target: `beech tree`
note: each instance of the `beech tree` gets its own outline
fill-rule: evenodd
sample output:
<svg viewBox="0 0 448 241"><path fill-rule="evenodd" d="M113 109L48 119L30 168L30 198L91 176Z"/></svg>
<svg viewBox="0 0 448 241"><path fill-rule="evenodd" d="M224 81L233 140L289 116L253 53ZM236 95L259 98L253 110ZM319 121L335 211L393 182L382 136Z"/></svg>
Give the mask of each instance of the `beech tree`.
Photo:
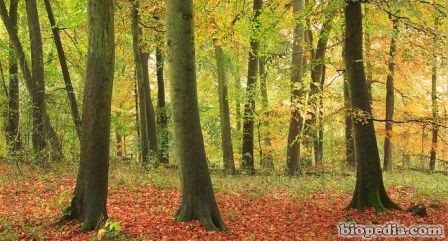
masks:
<svg viewBox="0 0 448 241"><path fill-rule="evenodd" d="M260 46L258 32L260 25L259 17L263 7L263 0L253 0L253 15L252 26L253 26L250 38L250 47L248 65L247 83L246 92L246 98L244 107L243 126L242 161L241 169L251 175L255 174L254 159L254 127L256 86L258 75L258 51Z"/></svg>
<svg viewBox="0 0 448 241"><path fill-rule="evenodd" d="M88 0L88 37L89 35L87 62L86 79L84 89L84 93L82 117L83 129L81 143L81 156L79 169L76 184L71 203L71 207L66 210L65 217L68 219L77 219L83 221L83 230L91 230L100 226L108 217L106 205L107 201L108 187L109 152L112 88L114 76L114 0L108 0L100 1L92 0Z"/></svg>
<svg viewBox="0 0 448 241"><path fill-rule="evenodd" d="M303 76L303 49L302 42L304 39L304 27L301 19L297 19L299 13L303 12L304 6L304 0L294 0L293 10L296 20L295 19L294 38L293 42L292 63L291 86L291 112L288 137L287 148L286 173L289 176L303 175L300 163L300 143L303 127L303 118L300 112L300 102L304 96L302 74Z"/></svg>
<svg viewBox="0 0 448 241"><path fill-rule="evenodd" d="M356 185L353 197L348 207L362 210L366 207L371 207L375 208L377 212L382 212L388 209L399 209L399 207L390 199L385 190L380 163L379 155L372 116L364 67L364 63L358 60L363 59L362 26L361 1L355 1L347 0L344 11L345 15L345 30L344 53L351 103L352 108L363 118L357 118L353 120L353 126L355 153L355 157L357 165L357 174Z"/></svg>
<svg viewBox="0 0 448 241"><path fill-rule="evenodd" d="M180 206L175 216L178 221L182 221L199 220L206 228L210 229L227 230L225 226L216 203L213 189L207 163L199 115L197 95L196 77L193 12L193 0L167 0L167 23L169 78L171 90L170 93L172 104L175 140L176 144L176 155L179 165L181 180L182 198Z"/></svg>

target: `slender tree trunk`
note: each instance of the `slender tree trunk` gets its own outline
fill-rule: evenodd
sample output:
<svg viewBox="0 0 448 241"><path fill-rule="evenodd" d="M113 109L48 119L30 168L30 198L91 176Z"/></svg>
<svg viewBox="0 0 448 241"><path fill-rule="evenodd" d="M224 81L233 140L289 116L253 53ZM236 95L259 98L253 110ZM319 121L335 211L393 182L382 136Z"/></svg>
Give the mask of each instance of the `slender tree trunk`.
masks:
<svg viewBox="0 0 448 241"><path fill-rule="evenodd" d="M331 31L332 21L332 17L327 17L324 23L320 32L318 41L316 51L312 57L311 64L311 77L312 81L311 83L310 90L309 105L312 107L311 118L307 123L310 137L313 143L314 149L315 162L318 166L322 165L322 158L323 150L320 150L321 146L319 133L321 132L320 124L317 122L320 117L321 108L319 108L323 99L322 93L323 89L325 61L326 48L327 48L329 31Z"/></svg>
<svg viewBox="0 0 448 241"><path fill-rule="evenodd" d="M244 106L243 129L242 154L242 165L241 167L243 171L251 175L255 174L254 159L254 128L255 106L255 99L258 70L258 61L259 39L258 34L260 22L259 19L263 6L263 0L253 0L253 17L251 38L250 43L251 49L249 53L247 85L246 90L246 102Z"/></svg>
<svg viewBox="0 0 448 241"><path fill-rule="evenodd" d="M386 134L384 142L384 160L383 169L386 171L392 171L392 156L393 144L391 141L393 131L393 127L394 103L394 81L395 63L395 59L397 48L397 41L399 28L397 19L389 16L393 24L392 35L390 46L389 55L388 70L386 88L386 119L385 128Z"/></svg>
<svg viewBox="0 0 448 241"><path fill-rule="evenodd" d="M139 108L139 104L138 85L138 81L136 77L136 71L134 71L134 80L135 78L134 87L134 97L135 105L135 124L137 136L137 140L141 141L140 125L139 118L139 113L140 115ZM142 158L141 152L139 152L137 160L142 161L141 156Z"/></svg>
<svg viewBox="0 0 448 241"><path fill-rule="evenodd" d="M9 148L9 154L12 156L16 156L21 151L22 146L19 129L20 112L19 99L19 90L18 67L17 58L12 41L10 41L9 48L9 69L9 78L8 105L6 133L7 133L7 141ZM18 4L18 0L10 0L10 6L9 17L14 30L17 35Z"/></svg>
<svg viewBox="0 0 448 241"><path fill-rule="evenodd" d="M361 1L355 1L347 0L345 10L345 59L347 70L347 76L352 107L358 111L362 111L367 117L362 121L353 121L355 146L355 156L357 164L357 174L356 185L353 197L348 207L362 210L366 207L373 207L379 212L392 208L399 208L396 204L392 202L386 193L383 181L379 155L375 133L374 125L371 119L372 113L369 102L367 85L363 62L358 60L363 59L362 29Z"/></svg>
<svg viewBox="0 0 448 241"><path fill-rule="evenodd" d="M304 90L302 89L303 83L302 77L303 73L303 62L304 60L302 43L304 38L304 27L300 19L296 19L296 25L294 30L294 34L292 58L291 92L291 112L289 128L287 149L286 172L287 176L295 176L303 174L300 164L300 148L303 125L303 118L300 112L301 103L304 96ZM294 0L294 14L295 16L304 11L304 5L303 0Z"/></svg>
<svg viewBox="0 0 448 241"><path fill-rule="evenodd" d="M177 143L176 148L176 155L180 166L182 193L182 198L180 207L176 214L176 219L180 221L199 220L206 228L211 229L226 230L225 226L216 203L213 189L207 163L200 121L197 94L194 37L194 31L193 0L167 0L167 22L169 75L173 113L175 139Z"/></svg>
<svg viewBox="0 0 448 241"><path fill-rule="evenodd" d="M169 164L169 139L168 134L169 136L168 125L168 117L165 97L164 68L164 61L163 54L161 48L157 45L156 52L156 59L158 94L158 100L157 105L158 111L158 123L160 127L159 129L160 141L160 155L161 155L160 159L161 163L165 164Z"/></svg>
<svg viewBox="0 0 448 241"><path fill-rule="evenodd" d="M123 156L123 138L120 132L118 131L120 130L116 130L116 156L122 158Z"/></svg>
<svg viewBox="0 0 448 241"><path fill-rule="evenodd" d="M148 138L149 142L150 156L155 159L153 164L158 165L160 162L160 154L158 149L157 136L156 121L156 117L154 107L152 102L151 91L149 80L149 71L148 67L149 53L142 53L142 65L144 84L143 88L145 92L145 98L146 106Z"/></svg>
<svg viewBox="0 0 448 241"><path fill-rule="evenodd" d="M437 60L435 57L434 64L432 70L432 89L431 93L432 107L432 113L434 125L433 123L432 128L432 141L430 154L430 158L429 169L431 172L436 170L436 160L438 141L438 132L439 128L437 124L439 115L438 114L438 104L437 83Z"/></svg>
<svg viewBox="0 0 448 241"><path fill-rule="evenodd" d="M233 148L231 134L230 115L228 99L228 82L225 67L225 56L222 47L218 45L215 45L215 57L217 69L218 81L219 107L220 111L221 129L221 139L222 145L224 173L232 175L235 173L235 167L233 155Z"/></svg>
<svg viewBox="0 0 448 241"><path fill-rule="evenodd" d="M261 167L265 170L270 171L274 171L274 168L272 152L271 136L270 125L270 120L269 120L271 112L268 110L269 104L267 86L267 70L266 61L267 63L266 57L262 57L259 61L260 83L260 89L262 100L262 106L264 110L263 114L264 118L262 122L263 127L265 131L263 139L264 148L261 149L264 150L263 156L261 158Z"/></svg>
<svg viewBox="0 0 448 241"><path fill-rule="evenodd" d="M240 67L238 66L236 66L235 74L234 78L235 78L234 86L235 84L235 99L236 117L235 115L236 123L236 130L239 132L241 129L241 92L240 73Z"/></svg>
<svg viewBox="0 0 448 241"><path fill-rule="evenodd" d="M42 41L36 0L26 0L26 10L28 23L31 52L32 67L31 72L33 83L33 91L32 95L33 103L33 143L34 151L40 161L44 161L47 159L45 135L44 116L46 111L45 100L45 93L44 70L43 56Z"/></svg>
<svg viewBox="0 0 448 241"><path fill-rule="evenodd" d="M82 117L83 129L81 144L81 157L80 166L70 209L66 218L77 219L83 221L83 230L91 230L101 226L104 221L108 218L106 205L107 201L110 139L111 107L112 88L114 76L114 0L95 1L97 0L88 0L88 33L89 39L88 46L86 80L84 88L84 93Z"/></svg>
<svg viewBox="0 0 448 241"><path fill-rule="evenodd" d="M47 13L52 29L53 36L58 55L62 73L69 102L72 116L75 126L79 140L81 140L81 134L82 130L81 119L78 108L78 106L70 75L61 39L59 32L59 29L56 23L53 11L51 5L50 0L44 0L45 6Z"/></svg>
<svg viewBox="0 0 448 241"><path fill-rule="evenodd" d="M149 120L147 110L148 112L146 97L148 93L145 88L145 79L143 69L143 58L140 47L140 42L141 30L139 26L139 11L138 13L139 4L138 0L132 0L132 25L133 47L135 68L136 74L138 94L139 112L140 141L140 155L142 162L143 167L147 169L150 159L150 152L148 122Z"/></svg>

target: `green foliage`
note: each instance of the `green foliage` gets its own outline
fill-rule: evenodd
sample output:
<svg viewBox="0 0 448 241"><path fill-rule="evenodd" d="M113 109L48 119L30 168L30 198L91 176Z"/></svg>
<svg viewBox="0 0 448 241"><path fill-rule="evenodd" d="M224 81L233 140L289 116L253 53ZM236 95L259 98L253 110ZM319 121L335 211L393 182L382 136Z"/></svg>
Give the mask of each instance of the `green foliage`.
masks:
<svg viewBox="0 0 448 241"><path fill-rule="evenodd" d="M126 235L122 234L121 232L122 228L119 222L108 219L104 224L102 228L98 230L96 236L93 240L111 240L115 239L118 240L122 240L126 238Z"/></svg>

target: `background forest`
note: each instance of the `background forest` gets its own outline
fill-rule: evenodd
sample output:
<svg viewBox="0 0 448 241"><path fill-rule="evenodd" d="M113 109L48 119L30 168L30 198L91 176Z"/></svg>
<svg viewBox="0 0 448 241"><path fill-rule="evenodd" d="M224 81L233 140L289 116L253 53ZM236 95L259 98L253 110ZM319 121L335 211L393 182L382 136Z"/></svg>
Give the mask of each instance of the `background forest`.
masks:
<svg viewBox="0 0 448 241"><path fill-rule="evenodd" d="M335 223L344 220L356 220L363 223L397 220L406 223L448 223L448 189L444 186L448 180L448 89L447 46L448 39L447 2L440 0L355 1L333 0L235 0L158 1L154 0L107 0L100 4L92 0L33 1L0 0L0 55L0 203L5 206L0 213L0 240L88 238L146 239L243 240L319 240L319 230L326 230L322 240L336 237ZM376 216L387 209L403 209L418 203L426 204L429 217L415 220L412 214L395 211ZM177 227L172 218L180 199L181 205L176 214L176 221L197 220L208 229L229 230L226 234L205 231L197 224ZM79 232L79 223L52 223L63 214L67 218L83 221L83 230L98 230L95 234ZM141 206L157 208L137 218L131 218L129 212L138 213ZM12 196L26 208L19 211L9 200ZM342 210L348 206L360 210L371 207L367 213ZM150 234L157 225L156 219L167 229ZM309 230L303 220L321 223ZM200 199L203 205L188 202L186 196ZM302 231L279 224L283 222L302 227ZM133 208L126 211L115 207L119 204ZM36 192L26 193L28 181ZM99 193L100 200L84 200ZM243 225L240 221L247 218L253 223ZM312 214L303 218L303 208ZM378 194L378 200L370 198L372 193Z"/></svg>

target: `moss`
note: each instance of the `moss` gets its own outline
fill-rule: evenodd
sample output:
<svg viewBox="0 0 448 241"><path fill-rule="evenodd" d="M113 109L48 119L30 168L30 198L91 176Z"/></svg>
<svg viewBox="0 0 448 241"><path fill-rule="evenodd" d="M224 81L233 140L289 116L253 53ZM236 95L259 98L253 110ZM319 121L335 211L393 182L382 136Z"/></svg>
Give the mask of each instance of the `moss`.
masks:
<svg viewBox="0 0 448 241"><path fill-rule="evenodd" d="M176 221L181 222L187 222L188 220L185 216L181 215L179 215L176 217Z"/></svg>
<svg viewBox="0 0 448 241"><path fill-rule="evenodd" d="M82 226L81 229L81 231L86 232L86 231L90 231L94 229L94 223L91 221L85 221Z"/></svg>
<svg viewBox="0 0 448 241"><path fill-rule="evenodd" d="M378 185L377 187L376 185L374 188L370 189L368 196L368 205L371 207L375 208L377 214L380 214L388 210L385 208L380 198Z"/></svg>
<svg viewBox="0 0 448 241"><path fill-rule="evenodd" d="M72 215L72 211L71 207L66 207L68 208L65 208L62 214L62 215L61 219L64 220L70 220L74 217Z"/></svg>

